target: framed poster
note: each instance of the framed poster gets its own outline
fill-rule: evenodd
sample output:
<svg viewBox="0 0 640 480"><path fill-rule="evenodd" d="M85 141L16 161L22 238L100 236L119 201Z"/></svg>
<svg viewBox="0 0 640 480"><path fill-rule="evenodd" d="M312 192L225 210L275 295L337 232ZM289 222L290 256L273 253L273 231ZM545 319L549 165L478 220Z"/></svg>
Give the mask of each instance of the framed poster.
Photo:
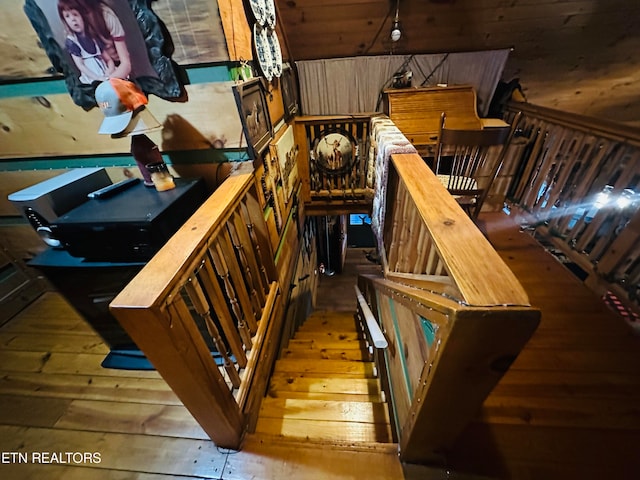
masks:
<svg viewBox="0 0 640 480"><path fill-rule="evenodd" d="M264 179L265 177L264 187L266 188L265 195L268 205L273 208L276 230L280 235L283 225L283 206L282 189L279 189L280 179L279 170L277 164L277 160L267 151L264 155L263 160L263 164L265 168Z"/></svg>
<svg viewBox="0 0 640 480"><path fill-rule="evenodd" d="M288 120L294 116L298 111L298 89L297 80L294 68L286 62L282 67L282 73L280 78L283 103L284 103L285 118Z"/></svg>
<svg viewBox="0 0 640 480"><path fill-rule="evenodd" d="M286 125L284 133L275 141L270 144L270 150L271 156L276 158L280 172L285 203L289 202L293 194L298 177L298 172L297 161L299 150L299 146L295 143L294 132L294 128L290 125Z"/></svg>
<svg viewBox="0 0 640 480"><path fill-rule="evenodd" d="M260 78L256 78L239 84L234 85L233 89L241 119L245 138L250 151L256 159L268 145L272 138L272 127L270 118L264 89Z"/></svg>
<svg viewBox="0 0 640 480"><path fill-rule="evenodd" d="M165 99L182 99L184 91L177 77L167 51L171 42L166 38L166 30L150 8L147 0L26 0L24 10L36 32L45 51L56 71L64 75L66 84L73 101L87 111L97 105L93 94L98 84L110 77L127 79L137 84L145 94L152 94Z"/></svg>

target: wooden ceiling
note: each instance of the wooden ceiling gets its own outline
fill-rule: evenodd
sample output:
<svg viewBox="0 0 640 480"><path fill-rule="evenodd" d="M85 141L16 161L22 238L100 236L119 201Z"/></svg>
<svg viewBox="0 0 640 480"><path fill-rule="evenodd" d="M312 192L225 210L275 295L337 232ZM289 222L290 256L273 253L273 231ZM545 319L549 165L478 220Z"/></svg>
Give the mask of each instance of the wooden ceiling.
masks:
<svg viewBox="0 0 640 480"><path fill-rule="evenodd" d="M518 77L528 101L534 104L594 117L600 117L640 127L640 0L400 0L398 5L395 0L276 0L279 26L292 60L301 60L365 55L457 52L504 48L513 48L502 77L507 81ZM390 42L390 32L397 8L403 37L396 43Z"/></svg>

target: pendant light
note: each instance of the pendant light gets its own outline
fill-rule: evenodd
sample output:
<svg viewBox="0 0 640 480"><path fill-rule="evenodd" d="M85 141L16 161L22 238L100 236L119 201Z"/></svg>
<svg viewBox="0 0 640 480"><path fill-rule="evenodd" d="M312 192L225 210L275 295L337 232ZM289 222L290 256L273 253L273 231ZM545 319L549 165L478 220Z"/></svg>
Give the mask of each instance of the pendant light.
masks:
<svg viewBox="0 0 640 480"><path fill-rule="evenodd" d="M393 42L397 42L401 39L402 33L400 28L399 17L399 6L400 0L397 0L395 18L392 25L391 30L390 37Z"/></svg>

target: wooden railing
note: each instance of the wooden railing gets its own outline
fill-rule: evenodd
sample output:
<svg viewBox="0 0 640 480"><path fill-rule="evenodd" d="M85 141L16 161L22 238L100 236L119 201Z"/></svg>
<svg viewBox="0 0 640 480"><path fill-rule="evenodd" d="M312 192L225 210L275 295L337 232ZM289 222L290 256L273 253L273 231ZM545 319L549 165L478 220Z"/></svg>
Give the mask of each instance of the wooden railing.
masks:
<svg viewBox="0 0 640 480"><path fill-rule="evenodd" d="M350 211L365 211L370 204L373 193L373 160L369 154L369 134L370 114L341 116L303 116L295 118L295 135L296 143L299 147L298 168L302 183L301 195L309 214L343 213ZM341 150L339 161L331 156L333 147L325 142L338 139L342 141L335 147Z"/></svg>
<svg viewBox="0 0 640 480"><path fill-rule="evenodd" d="M357 285L355 286L357 303L356 316L365 335L367 347L369 348L384 349L388 347L388 343L382 331L369 306Z"/></svg>
<svg viewBox="0 0 640 480"><path fill-rule="evenodd" d="M478 411L483 401L518 354L538 325L540 312L530 306L528 298L518 281L475 225L441 184L418 154L391 154L383 203L384 218L378 219L378 237L385 277L359 276L359 287L382 327L389 343L379 369L386 373L383 383L389 385L401 456L404 461L420 463L442 461L457 435Z"/></svg>
<svg viewBox="0 0 640 480"><path fill-rule="evenodd" d="M584 271L585 283L601 294L611 291L631 308L640 311L640 244L637 240L640 226L640 129L557 111L524 103L513 103L509 108L509 116L520 110L523 114L517 141L521 146L514 150L507 169L510 176L503 184L509 186L505 193L514 213L522 215L521 223L552 243Z"/></svg>
<svg viewBox="0 0 640 480"><path fill-rule="evenodd" d="M366 169L347 178L363 181L367 196L352 198L328 184L329 200L337 206L351 204L370 212L374 185L384 204L378 238L385 277L360 277L359 286L384 332L389 345L387 349L377 349L378 367L393 403L393 413L403 461L424 462L438 460L473 415L537 326L540 313L530 306L525 292L474 224L444 188L418 154L392 154L386 170L377 180L366 176L371 171L381 172L380 165L368 165ZM291 262L298 247L295 227L283 228L289 249L279 246L280 260L276 268L274 250L259 202L254 173L239 173L228 178L116 298L110 306L117 319L215 443L221 447L238 448L245 432L252 430L280 340L285 315L281 285L289 285ZM314 203L308 167L300 162L301 196ZM295 130L307 131L304 121ZM357 143L367 142L360 132Z"/></svg>
<svg viewBox="0 0 640 480"><path fill-rule="evenodd" d="M220 447L239 448L244 433L257 416L257 409L264 390L275 349L262 348L279 332L276 325L283 314L273 252L269 242L262 209L257 200L253 173L230 176L112 302L109 307L124 328L214 442Z"/></svg>

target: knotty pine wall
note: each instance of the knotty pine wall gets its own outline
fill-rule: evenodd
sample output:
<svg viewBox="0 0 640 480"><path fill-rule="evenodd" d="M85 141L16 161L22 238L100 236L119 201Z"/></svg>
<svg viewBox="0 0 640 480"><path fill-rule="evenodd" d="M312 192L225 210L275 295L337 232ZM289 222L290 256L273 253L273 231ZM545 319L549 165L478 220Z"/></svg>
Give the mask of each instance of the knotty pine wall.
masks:
<svg viewBox="0 0 640 480"><path fill-rule="evenodd" d="M340 0L275 0L293 58L303 60L393 53L399 55L474 51L513 48L504 72L504 81L519 78L528 100L533 104L568 112L620 122L640 128L640 57L636 54L640 49L640 3L636 0L507 0L459 1L453 0L400 0L399 17L402 34L400 41L394 43L389 40L396 3L388 0L356 0L347 2Z"/></svg>
<svg viewBox="0 0 640 480"><path fill-rule="evenodd" d="M95 166L105 167L114 183L131 175L141 176L130 153L130 138L116 139L96 133L104 117L97 107L87 112L73 102L60 75L53 71L51 63L39 43L37 34L23 11L24 0L7 0L0 5L0 46L4 56L0 70L0 246L16 259L27 260L46 247L7 199L9 194L73 168ZM159 0L151 3L153 10L167 28L175 48L172 58L188 79L185 88L189 99L185 102L172 102L150 95L148 109L163 126L162 130L148 135L160 148L174 175L187 177L202 176L211 190L230 172L233 162L250 160L232 89L236 68L243 62L252 60L251 20L241 0L196 0L188 2ZM270 115L274 126L285 115L277 83L269 86Z"/></svg>

